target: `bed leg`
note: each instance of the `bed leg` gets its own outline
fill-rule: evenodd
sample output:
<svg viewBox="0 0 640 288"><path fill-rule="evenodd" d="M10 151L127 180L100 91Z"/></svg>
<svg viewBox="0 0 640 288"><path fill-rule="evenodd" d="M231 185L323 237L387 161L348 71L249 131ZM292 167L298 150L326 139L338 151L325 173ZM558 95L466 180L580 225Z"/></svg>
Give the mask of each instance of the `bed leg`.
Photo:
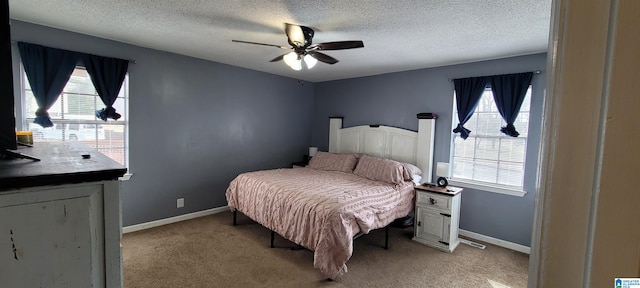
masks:
<svg viewBox="0 0 640 288"><path fill-rule="evenodd" d="M236 226L237 224L237 210L234 210L233 213L233 226Z"/></svg>
<svg viewBox="0 0 640 288"><path fill-rule="evenodd" d="M385 229L385 242L384 249L387 250L388 250L388 246L389 234L389 226L386 226Z"/></svg>
<svg viewBox="0 0 640 288"><path fill-rule="evenodd" d="M270 248L274 248L275 247L274 244L274 240L275 232L273 231L271 231L270 247Z"/></svg>

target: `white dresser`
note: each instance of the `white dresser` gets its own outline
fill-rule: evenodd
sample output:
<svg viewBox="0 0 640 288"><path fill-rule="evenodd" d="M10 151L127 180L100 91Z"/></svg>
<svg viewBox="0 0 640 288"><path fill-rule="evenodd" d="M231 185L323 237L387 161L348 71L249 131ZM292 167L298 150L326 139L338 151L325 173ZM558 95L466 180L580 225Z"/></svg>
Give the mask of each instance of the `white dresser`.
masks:
<svg viewBox="0 0 640 288"><path fill-rule="evenodd" d="M58 144L36 143L36 147L19 151L40 158L40 163L27 160L2 160L0 166L0 247L4 247L0 253L0 277L3 287L122 287L121 226L121 213L118 177L126 172L126 168L94 150L81 144ZM91 158L83 159L80 154L90 154Z"/></svg>

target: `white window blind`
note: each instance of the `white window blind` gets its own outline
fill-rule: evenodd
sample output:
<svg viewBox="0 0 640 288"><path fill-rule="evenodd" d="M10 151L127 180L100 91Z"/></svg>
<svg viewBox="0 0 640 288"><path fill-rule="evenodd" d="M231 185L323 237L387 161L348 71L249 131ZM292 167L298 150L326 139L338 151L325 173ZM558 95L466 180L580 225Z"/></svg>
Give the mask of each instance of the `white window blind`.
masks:
<svg viewBox="0 0 640 288"><path fill-rule="evenodd" d="M531 87L529 87L518 116L514 124L520 135L516 137L511 137L500 132L500 128L506 125L499 112L494 101L491 89L485 89L474 114L464 126L472 131L466 140L461 138L458 133L452 133L452 153L451 157L452 169L452 180L482 185L512 189L522 190L523 186L531 96ZM454 128L457 123L457 110L454 102Z"/></svg>

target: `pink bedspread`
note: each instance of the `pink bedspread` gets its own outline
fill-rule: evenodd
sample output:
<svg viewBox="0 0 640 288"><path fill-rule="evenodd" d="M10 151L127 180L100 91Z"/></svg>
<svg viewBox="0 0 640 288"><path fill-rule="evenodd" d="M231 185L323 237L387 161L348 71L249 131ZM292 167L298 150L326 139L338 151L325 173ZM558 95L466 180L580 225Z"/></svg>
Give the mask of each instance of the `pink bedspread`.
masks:
<svg viewBox="0 0 640 288"><path fill-rule="evenodd" d="M371 230L384 227L397 218L405 216L412 210L414 193L412 181L407 181L402 185L398 185L374 181L349 173L318 170L307 168L295 168L258 171L240 174L230 184L226 192L228 204L232 211L236 209L267 228L296 243L314 251L314 266L331 279L346 272L346 263L352 254L352 237L359 232L367 233Z"/></svg>

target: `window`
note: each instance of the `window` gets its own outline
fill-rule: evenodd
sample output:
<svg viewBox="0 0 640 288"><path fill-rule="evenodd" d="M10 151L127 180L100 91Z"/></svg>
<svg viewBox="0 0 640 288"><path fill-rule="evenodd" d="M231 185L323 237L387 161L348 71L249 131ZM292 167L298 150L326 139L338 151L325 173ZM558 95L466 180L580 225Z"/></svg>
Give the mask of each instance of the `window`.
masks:
<svg viewBox="0 0 640 288"><path fill-rule="evenodd" d="M500 132L500 127L507 125L499 113L493 98L492 89L486 89L481 98L474 114L464 126L472 131L466 140L462 139L458 133L453 133L451 163L453 163L452 174L452 180L483 187L487 190L493 190L489 188L523 191L524 172L531 97L531 87L529 87L517 119L514 124L519 133L519 137L511 137ZM454 116L454 127L457 123L457 117ZM454 115L457 114L454 100Z"/></svg>
<svg viewBox="0 0 640 288"><path fill-rule="evenodd" d="M23 106L26 110L25 119L27 129L33 132L34 141L80 141L94 148L123 165L128 166L128 114L128 77L126 77L117 99L113 106L122 117L116 121L111 120L105 122L95 117L95 111L104 108L104 104L96 92L89 75L83 67L77 67L74 71L59 98L48 111L54 125L53 127L44 128L33 122L38 107L25 73L23 73L24 81Z"/></svg>

